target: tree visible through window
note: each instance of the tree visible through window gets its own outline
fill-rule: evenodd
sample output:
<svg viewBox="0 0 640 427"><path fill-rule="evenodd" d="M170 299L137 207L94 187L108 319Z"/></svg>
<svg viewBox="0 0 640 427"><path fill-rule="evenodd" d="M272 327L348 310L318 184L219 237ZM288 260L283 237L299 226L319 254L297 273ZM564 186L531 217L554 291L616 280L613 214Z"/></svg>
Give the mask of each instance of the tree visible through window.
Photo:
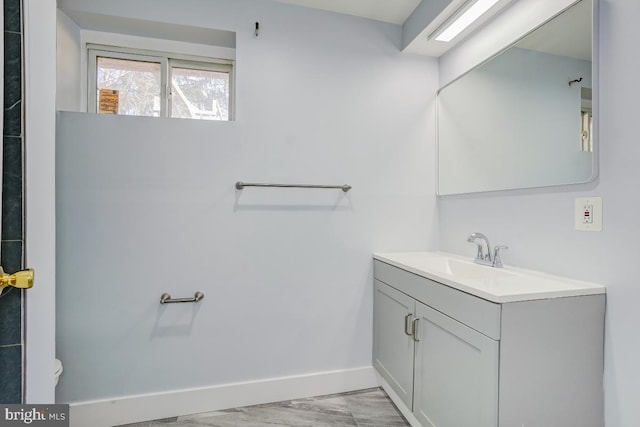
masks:
<svg viewBox="0 0 640 427"><path fill-rule="evenodd" d="M127 52L113 52L95 49L89 49L90 66L95 64L95 68L89 71L95 79L90 81L90 104L95 106L95 112L101 112L100 103L101 89L110 89L109 96L116 98L118 108L108 112L126 115L184 118L208 120L228 120L232 118L231 76L232 67L230 63L223 63L177 60L167 56L157 56ZM91 98L94 93L96 98Z"/></svg>
<svg viewBox="0 0 640 427"><path fill-rule="evenodd" d="M171 117L216 120L229 120L229 73L185 68L171 67Z"/></svg>
<svg viewBox="0 0 640 427"><path fill-rule="evenodd" d="M97 57L97 89L108 89L119 90L118 114L146 116L160 116L161 74L161 64L157 63L109 58Z"/></svg>

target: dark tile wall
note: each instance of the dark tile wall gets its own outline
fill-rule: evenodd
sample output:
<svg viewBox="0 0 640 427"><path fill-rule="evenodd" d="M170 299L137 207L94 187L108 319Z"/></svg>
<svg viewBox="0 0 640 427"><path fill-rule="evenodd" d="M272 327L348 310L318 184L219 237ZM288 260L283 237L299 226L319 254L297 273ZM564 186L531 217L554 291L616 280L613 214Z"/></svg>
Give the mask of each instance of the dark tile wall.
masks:
<svg viewBox="0 0 640 427"><path fill-rule="evenodd" d="M6 272L12 273L23 268L24 229L23 224L23 147L22 118L23 114L22 65L22 25L21 0L4 0L4 99L2 163L2 227L0 263ZM22 291L6 287L0 295L0 403L22 403L22 349Z"/></svg>

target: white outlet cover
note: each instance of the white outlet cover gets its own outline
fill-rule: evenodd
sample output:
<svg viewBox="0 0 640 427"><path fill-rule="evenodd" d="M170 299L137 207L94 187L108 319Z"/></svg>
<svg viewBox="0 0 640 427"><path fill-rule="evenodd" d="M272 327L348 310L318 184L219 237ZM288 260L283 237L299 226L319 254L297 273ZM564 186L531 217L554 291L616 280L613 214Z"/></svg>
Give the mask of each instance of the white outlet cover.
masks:
<svg viewBox="0 0 640 427"><path fill-rule="evenodd" d="M575 220L575 229L582 231L602 231L602 197L588 197L586 198L575 198L575 208L574 212ZM592 206L592 210L591 214L592 218L592 222L587 224L584 220L584 212L586 206Z"/></svg>

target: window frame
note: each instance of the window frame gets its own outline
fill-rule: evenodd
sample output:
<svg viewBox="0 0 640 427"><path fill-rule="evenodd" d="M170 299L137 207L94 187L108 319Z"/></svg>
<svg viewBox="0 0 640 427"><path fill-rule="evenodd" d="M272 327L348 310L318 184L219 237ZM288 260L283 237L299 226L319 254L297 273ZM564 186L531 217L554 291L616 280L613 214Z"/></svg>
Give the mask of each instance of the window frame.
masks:
<svg viewBox="0 0 640 427"><path fill-rule="evenodd" d="M168 117L167 102L166 103L167 96L166 75L168 64L168 59L163 57L129 53L108 51L100 49L89 49L88 52L89 63L88 68L88 112L97 113L97 57L103 57L116 59L155 63L160 64L160 72L161 76L160 87L160 117Z"/></svg>
<svg viewBox="0 0 640 427"><path fill-rule="evenodd" d="M171 118L172 78L172 68L182 68L207 71L229 73L229 92L228 121L235 121L235 65L233 60L216 58L210 58L166 52L93 44L88 43L86 47L88 64L87 65L87 112L97 113L97 58L99 57L146 62L159 63L161 67L160 100L160 117Z"/></svg>
<svg viewBox="0 0 640 427"><path fill-rule="evenodd" d="M173 58L169 58L168 63L167 90L167 117L171 117L173 97L172 88L172 68L178 68L217 72L224 72L229 74L229 94L228 117L228 121L233 121L235 118L234 110L233 93L234 84L233 73L234 68L232 64L219 62L205 62L181 59Z"/></svg>

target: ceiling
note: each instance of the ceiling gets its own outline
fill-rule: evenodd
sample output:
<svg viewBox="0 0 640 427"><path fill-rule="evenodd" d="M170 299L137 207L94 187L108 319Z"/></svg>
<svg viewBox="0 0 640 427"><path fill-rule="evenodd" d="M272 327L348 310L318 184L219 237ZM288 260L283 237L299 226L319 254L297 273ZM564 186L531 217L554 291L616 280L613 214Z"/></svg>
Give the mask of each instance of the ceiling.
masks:
<svg viewBox="0 0 640 427"><path fill-rule="evenodd" d="M467 0L274 0L278 2L366 18L402 26L402 40L400 48L405 52L437 57L449 50L473 31L484 24L503 8L510 4L514 0L500 0L486 13L451 42L441 42L433 39L432 35L437 31L454 15L474 2Z"/></svg>
<svg viewBox="0 0 640 427"><path fill-rule="evenodd" d="M361 17L395 24L403 26L403 41L402 50L413 53L419 53L438 57L455 45L456 40L451 43L438 42L429 37L435 31L453 14L467 4L467 0L295 0L275 0L277 2ZM546 25L544 31L535 31L518 44L522 47L587 60L591 58L591 1L583 1ZM494 15L510 4L513 0L500 0L494 7L471 27L458 37L458 41L490 19Z"/></svg>
<svg viewBox="0 0 640 427"><path fill-rule="evenodd" d="M351 15L402 25L416 8L420 4L421 0L275 0L282 3L286 3L300 6L307 7Z"/></svg>
<svg viewBox="0 0 640 427"><path fill-rule="evenodd" d="M535 50L551 54L585 60L592 61L592 7L591 2L582 1L567 10L517 43L519 47Z"/></svg>

